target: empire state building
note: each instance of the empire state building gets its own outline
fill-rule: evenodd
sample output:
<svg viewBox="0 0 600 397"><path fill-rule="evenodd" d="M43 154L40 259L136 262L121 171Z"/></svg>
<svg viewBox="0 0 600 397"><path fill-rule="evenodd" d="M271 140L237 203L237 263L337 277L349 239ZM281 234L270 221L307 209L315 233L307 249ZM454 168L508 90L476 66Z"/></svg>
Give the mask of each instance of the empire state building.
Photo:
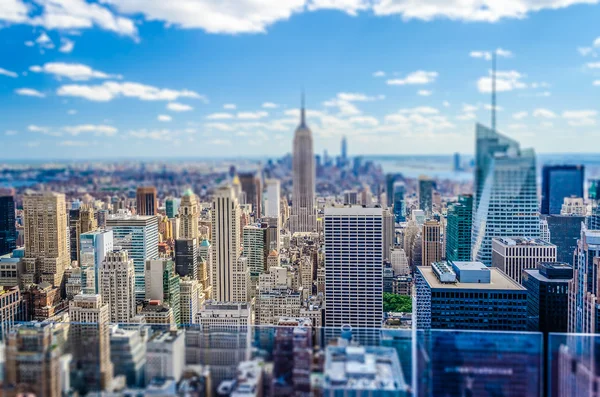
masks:
<svg viewBox="0 0 600 397"><path fill-rule="evenodd" d="M311 232L316 230L316 213L314 204L315 188L315 164L313 150L313 144L312 133L306 124L305 116L304 98L302 103L300 124L295 131L293 146L293 184L292 207L290 218L290 230L292 234L296 232Z"/></svg>

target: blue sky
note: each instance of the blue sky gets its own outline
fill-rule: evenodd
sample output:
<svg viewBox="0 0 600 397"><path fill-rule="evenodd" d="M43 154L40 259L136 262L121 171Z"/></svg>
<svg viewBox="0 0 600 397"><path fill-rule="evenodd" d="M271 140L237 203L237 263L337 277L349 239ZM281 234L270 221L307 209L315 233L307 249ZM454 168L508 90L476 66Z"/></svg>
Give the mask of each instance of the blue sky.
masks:
<svg viewBox="0 0 600 397"><path fill-rule="evenodd" d="M309 124L314 132L315 150L338 154L341 135L348 135L350 154L415 154L473 152L475 122L490 123L490 52L498 51L498 129L540 152L596 152L600 139L598 120L600 85L600 7L595 0L323 0L91 0L0 0L0 142L5 159L46 158L276 156L290 152L302 87L306 93Z"/></svg>

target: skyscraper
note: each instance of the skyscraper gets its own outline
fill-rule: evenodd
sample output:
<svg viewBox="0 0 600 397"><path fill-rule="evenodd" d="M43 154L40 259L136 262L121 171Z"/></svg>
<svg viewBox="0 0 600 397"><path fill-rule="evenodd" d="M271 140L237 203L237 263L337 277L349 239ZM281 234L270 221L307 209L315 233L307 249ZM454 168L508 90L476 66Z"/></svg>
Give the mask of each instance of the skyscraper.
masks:
<svg viewBox="0 0 600 397"><path fill-rule="evenodd" d="M251 204L255 219L259 219L262 215L262 210L261 206L262 202L262 186L261 181L260 174L256 172L240 172L238 175L242 190L245 195L246 199L245 204Z"/></svg>
<svg viewBox="0 0 600 397"><path fill-rule="evenodd" d="M25 243L25 256L23 260L25 267L25 272L22 276L23 283L30 283L47 282L54 286L62 286L64 271L70 263L70 254L68 250L67 235L67 219L65 198L64 194L44 192L25 195L23 200Z"/></svg>
<svg viewBox="0 0 600 397"><path fill-rule="evenodd" d="M218 188L214 195L212 206L212 231L211 235L212 239L211 247L212 251L212 280L213 284L212 293L215 300L223 302L231 302L233 299L233 287L234 267L236 267L240 252L241 247L240 240L240 210L238 202L230 185Z"/></svg>
<svg viewBox="0 0 600 397"><path fill-rule="evenodd" d="M540 263L556 262L557 247L549 242L539 239L534 239L514 237L507 237L503 238L493 238L492 243L492 266L500 269L518 283L521 283L521 277L524 269L536 269Z"/></svg>
<svg viewBox="0 0 600 397"><path fill-rule="evenodd" d="M306 123L305 109L303 100L301 111L301 117L300 124L296 130L294 135L293 150L293 159L292 176L293 182L292 209L290 217L290 230L292 234L296 232L311 232L316 230L316 213L314 205L315 183L315 170L312 133Z"/></svg>
<svg viewBox="0 0 600 397"><path fill-rule="evenodd" d="M199 235L198 228L199 215L200 213L196 195L189 189L184 192L179 208L180 227L179 230L179 239L198 239Z"/></svg>
<svg viewBox="0 0 600 397"><path fill-rule="evenodd" d="M267 179L265 182L266 193L265 202L264 216L272 218L280 218L280 204L281 194L280 181L276 179Z"/></svg>
<svg viewBox="0 0 600 397"><path fill-rule="evenodd" d="M94 294L100 293L100 269L105 257L107 253L113 251L113 230L100 230L93 231L81 234L80 239L80 266L83 273L82 288L85 293Z"/></svg>
<svg viewBox="0 0 600 397"><path fill-rule="evenodd" d="M471 235L473 207L473 195L460 195L457 202L449 205L447 215L447 226L445 235L446 243L446 259L454 261L469 261L471 258Z"/></svg>
<svg viewBox="0 0 600 397"><path fill-rule="evenodd" d="M15 221L15 212L14 191L4 193L0 193L0 255L4 255L12 252L16 247L16 241L17 237Z"/></svg>
<svg viewBox="0 0 600 397"><path fill-rule="evenodd" d="M158 215L158 205L157 192L155 187L151 186L145 187L138 187L136 194L136 207L138 215Z"/></svg>
<svg viewBox="0 0 600 397"><path fill-rule="evenodd" d="M433 207L433 192L436 186L435 181L430 178L423 175L418 178L417 190L418 196L419 209L423 210L427 214L431 214Z"/></svg>
<svg viewBox="0 0 600 397"><path fill-rule="evenodd" d="M180 200L176 198L170 197L165 200L165 210L166 214L169 219L175 218L179 211Z"/></svg>
<svg viewBox="0 0 600 397"><path fill-rule="evenodd" d="M129 256L127 251L122 250L107 253L100 269L100 278L101 276L100 288L102 300L110 306L110 323L126 323L130 322L132 318L136 316L136 301L134 261Z"/></svg>
<svg viewBox="0 0 600 397"><path fill-rule="evenodd" d="M440 261L442 258L442 239L441 234L442 228L440 222L435 220L431 220L424 223L422 231L422 266L431 266L432 263Z"/></svg>
<svg viewBox="0 0 600 397"><path fill-rule="evenodd" d="M476 146L474 188L475 193L474 200L473 226L471 243L472 249L472 258L487 265L491 265L492 248L491 241L493 237L514 236L539 237L539 220L536 181L536 157L532 149L522 150L517 142L479 124L476 131Z"/></svg>
<svg viewBox="0 0 600 397"><path fill-rule="evenodd" d="M544 165L542 172L542 183L541 214L548 215L556 215L560 214L564 199L572 196L579 197L583 197L584 183L584 167L581 165Z"/></svg>
<svg viewBox="0 0 600 397"><path fill-rule="evenodd" d="M133 259L135 267L135 285L136 297L143 300L145 291L144 282L144 270L145 260L158 258L158 220L156 216L147 216L131 215L131 213L121 211L118 213L110 216L107 220L107 226L113 230L114 242L114 246L118 246L127 251L129 258Z"/></svg>
<svg viewBox="0 0 600 397"><path fill-rule="evenodd" d="M390 207L393 205L394 201L394 186L395 182L404 180L402 174L387 174L386 177L386 185L385 189L387 198L387 206Z"/></svg>
<svg viewBox="0 0 600 397"><path fill-rule="evenodd" d="M382 208L342 207L344 208L326 207L324 226L325 252L325 296L327 296L327 308L325 318L325 327L338 327L348 324L356 328L376 328L381 326L383 315L383 218Z"/></svg>
<svg viewBox="0 0 600 397"><path fill-rule="evenodd" d="M396 223L405 222L406 220L406 215L405 192L405 185L403 181L398 181L393 183L392 197L391 197L393 205L394 215Z"/></svg>
<svg viewBox="0 0 600 397"><path fill-rule="evenodd" d="M174 322L179 325L181 321L180 314L181 310L180 305L180 278L175 271L175 264L171 259L165 258L146 260L145 283L146 290L145 297L146 300L158 300L167 304L173 311Z"/></svg>
<svg viewBox="0 0 600 397"><path fill-rule="evenodd" d="M266 271L266 259L270 248L267 245L267 233L268 229L266 224L248 225L243 228L243 255L248 258L248 264L251 274L257 276Z"/></svg>
<svg viewBox="0 0 600 397"><path fill-rule="evenodd" d="M341 150L340 154L341 160L343 165L347 164L348 157L347 156L347 140L346 136L343 136L341 142Z"/></svg>

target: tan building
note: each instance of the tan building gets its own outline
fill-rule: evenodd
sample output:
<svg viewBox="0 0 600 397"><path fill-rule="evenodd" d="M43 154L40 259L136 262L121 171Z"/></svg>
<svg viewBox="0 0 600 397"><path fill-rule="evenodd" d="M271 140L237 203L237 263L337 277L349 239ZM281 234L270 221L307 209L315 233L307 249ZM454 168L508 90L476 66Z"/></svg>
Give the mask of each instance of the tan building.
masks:
<svg viewBox="0 0 600 397"><path fill-rule="evenodd" d="M180 222L178 239L198 239L199 237L198 229L199 215L199 210L198 201L195 194L188 188L181 199L179 210L179 216Z"/></svg>
<svg viewBox="0 0 600 397"><path fill-rule="evenodd" d="M426 221L423 225L422 234L422 266L431 266L431 263L442 261L442 255L441 224L437 221L432 220Z"/></svg>
<svg viewBox="0 0 600 397"><path fill-rule="evenodd" d="M110 385L113 375L113 366L110 356L110 336L109 321L110 317L109 306L102 301L101 294L78 294L70 301L69 312L70 322L69 335L70 351L73 356L71 366L79 372L83 378L84 385L75 387L83 387L89 391L101 391Z"/></svg>
<svg viewBox="0 0 600 397"><path fill-rule="evenodd" d="M184 325L190 324L194 324L196 319L196 315L204 304L205 300L205 297L198 280L192 279L188 277L183 277L180 282L180 323Z"/></svg>
<svg viewBox="0 0 600 397"><path fill-rule="evenodd" d="M140 315L144 316L146 324L152 325L161 330L176 330L177 326L173 310L167 303L162 303L158 300L152 300L140 311Z"/></svg>
<svg viewBox="0 0 600 397"><path fill-rule="evenodd" d="M139 215L158 215L158 204L157 193L156 188L152 186L146 187L138 187L136 194L136 213Z"/></svg>
<svg viewBox="0 0 600 397"><path fill-rule="evenodd" d="M19 320L19 314L22 307L21 294L18 286L8 287L0 286L0 339L4 339L7 332L15 325L15 321Z"/></svg>
<svg viewBox="0 0 600 397"><path fill-rule="evenodd" d="M109 305L111 323L129 323L136 315L135 278L134 264L133 259L130 259L126 250L108 252L104 260L101 265L100 274L100 289L103 301Z"/></svg>
<svg viewBox="0 0 600 397"><path fill-rule="evenodd" d="M64 272L70 263L70 255L67 238L67 219L65 198L64 194L48 192L26 194L23 199L23 210L25 241L24 273L22 277L22 284L46 282L54 286L60 287L63 281Z"/></svg>
<svg viewBox="0 0 600 397"><path fill-rule="evenodd" d="M556 262L557 246L541 239L537 239L520 237L501 237L492 239L492 266L500 269L518 283L521 283L522 274L524 269L537 269L539 264L543 262Z"/></svg>

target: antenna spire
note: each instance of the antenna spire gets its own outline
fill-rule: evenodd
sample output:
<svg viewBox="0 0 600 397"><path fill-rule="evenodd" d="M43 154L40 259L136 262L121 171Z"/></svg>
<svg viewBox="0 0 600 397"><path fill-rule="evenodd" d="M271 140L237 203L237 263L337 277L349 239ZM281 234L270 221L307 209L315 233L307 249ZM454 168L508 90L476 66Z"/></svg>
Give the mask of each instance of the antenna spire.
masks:
<svg viewBox="0 0 600 397"><path fill-rule="evenodd" d="M491 112L492 110L491 119L491 127L494 132L496 131L496 51L494 50L492 57L492 83Z"/></svg>
<svg viewBox="0 0 600 397"><path fill-rule="evenodd" d="M301 99L301 125L305 126L305 96L304 89L302 90Z"/></svg>

